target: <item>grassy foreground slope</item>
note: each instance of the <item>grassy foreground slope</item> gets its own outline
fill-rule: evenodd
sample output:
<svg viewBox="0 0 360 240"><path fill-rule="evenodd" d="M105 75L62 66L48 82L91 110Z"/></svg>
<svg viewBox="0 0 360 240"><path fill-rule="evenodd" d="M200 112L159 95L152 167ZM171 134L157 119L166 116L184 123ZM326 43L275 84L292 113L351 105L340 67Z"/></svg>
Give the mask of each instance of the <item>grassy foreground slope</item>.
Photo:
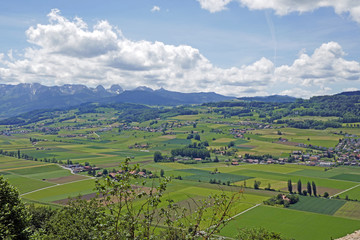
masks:
<svg viewBox="0 0 360 240"><path fill-rule="evenodd" d="M360 228L360 221L314 213L305 212L282 208L263 206L259 206L241 215L231 222L221 231L221 235L231 237L235 235L239 229L251 227L263 227L272 231L282 233L283 236L289 238L293 238L297 240L310 240L308 239L325 240L339 238Z"/></svg>

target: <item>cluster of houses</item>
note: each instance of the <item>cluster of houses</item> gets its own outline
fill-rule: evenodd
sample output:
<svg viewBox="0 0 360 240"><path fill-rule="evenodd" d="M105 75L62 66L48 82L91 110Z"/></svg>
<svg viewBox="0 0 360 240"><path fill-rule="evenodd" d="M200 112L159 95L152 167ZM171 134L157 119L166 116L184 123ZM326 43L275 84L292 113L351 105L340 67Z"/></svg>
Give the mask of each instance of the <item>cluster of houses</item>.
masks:
<svg viewBox="0 0 360 240"><path fill-rule="evenodd" d="M84 166L80 164L68 164L64 165L64 168L66 168L70 170L72 171L70 172L77 173L83 172L96 171L101 169L98 167L88 166Z"/></svg>
<svg viewBox="0 0 360 240"><path fill-rule="evenodd" d="M196 124L196 122L189 121L181 122L176 121L176 122L165 123L158 127L149 127L151 126L142 127L138 126L122 125L120 129L123 130L133 130L149 132L164 132L164 130L171 130L168 132L165 133L171 135L176 133L172 132L171 131L172 130L174 130L174 128L179 128Z"/></svg>
<svg viewBox="0 0 360 240"><path fill-rule="evenodd" d="M239 161L252 164L280 164L282 165L286 163L287 162L287 158L271 159L273 158L263 159L264 160L255 159L247 158L249 159L240 158L240 160ZM239 165L237 164L233 164L235 163L233 162L238 163L238 161L233 159L231 164L234 165Z"/></svg>
<svg viewBox="0 0 360 240"><path fill-rule="evenodd" d="M61 138L70 138L81 137L85 137L88 135L82 134L66 134L64 135L59 135L56 137Z"/></svg>
<svg viewBox="0 0 360 240"><path fill-rule="evenodd" d="M240 128L233 128L229 130L231 135L232 135L236 138L244 138L244 134L245 134L250 131L253 131L257 129L270 129L274 128L270 125L265 125L256 123L252 123L252 124L252 127L248 128L238 129ZM253 125L257 125L255 126L253 126Z"/></svg>
<svg viewBox="0 0 360 240"><path fill-rule="evenodd" d="M128 146L129 149L148 149L149 147L149 145L147 144L140 144L136 143L133 145Z"/></svg>
<svg viewBox="0 0 360 240"><path fill-rule="evenodd" d="M153 173L152 175L151 171L146 171L147 170L143 171L134 171L128 172L132 175L135 175L146 178L151 178L153 177ZM116 172L107 173L110 178L116 179L116 176L120 174L123 174L124 172L123 170L119 170ZM100 171L101 172L97 172L97 177L100 177L104 175L104 173Z"/></svg>
<svg viewBox="0 0 360 240"><path fill-rule="evenodd" d="M231 135L232 135L236 138L244 138L244 134L247 133L248 130L251 130L249 129L242 129L236 128L238 129L233 128L229 130Z"/></svg>
<svg viewBox="0 0 360 240"><path fill-rule="evenodd" d="M272 125L268 124L261 123L249 121L230 122L226 121L215 121L207 120L206 123L217 124L225 124L231 126L246 126L251 127L247 130L264 129L273 129L274 127Z"/></svg>
<svg viewBox="0 0 360 240"><path fill-rule="evenodd" d="M354 137L341 139L338 144L335 148L335 153L336 151L338 157L336 161L340 164L354 166L360 166L360 138L357 138L357 136Z"/></svg>
<svg viewBox="0 0 360 240"><path fill-rule="evenodd" d="M3 130L5 131L0 131L0 135L8 136L12 136L12 134L26 134L30 132L29 130L16 130L18 131L12 130Z"/></svg>

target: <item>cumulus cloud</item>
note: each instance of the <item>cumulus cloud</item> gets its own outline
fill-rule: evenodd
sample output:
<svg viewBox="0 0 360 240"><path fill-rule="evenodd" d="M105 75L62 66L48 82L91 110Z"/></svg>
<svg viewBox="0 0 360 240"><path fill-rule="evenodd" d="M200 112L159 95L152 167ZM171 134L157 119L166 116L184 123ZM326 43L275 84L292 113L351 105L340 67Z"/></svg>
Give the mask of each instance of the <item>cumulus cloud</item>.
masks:
<svg viewBox="0 0 360 240"><path fill-rule="evenodd" d="M236 96L268 94L269 89L286 85L295 90L289 93L305 96L314 95L315 87L317 92L329 91L328 85L345 81L358 83L360 76L360 67L358 62L345 60L346 55L339 44L334 42L325 43L315 50L311 56L302 52L292 65L284 65L276 68L273 62L264 57L251 64L238 67L222 68L213 65L198 49L185 45L173 46L161 42L139 41L133 41L126 38L116 27L112 26L106 21L100 21L90 28L80 17L70 20L62 16L56 8L49 13L49 23L37 25L29 28L26 32L28 40L32 45L20 54L16 51L11 51L7 54L0 53L0 81L4 83L39 82L46 85L81 84L94 87L100 84L107 87L113 84L119 84L127 90L139 86L146 86L156 89L162 87L169 90L187 92L212 91L223 94ZM303 89L298 92L297 88Z"/></svg>
<svg viewBox="0 0 360 240"><path fill-rule="evenodd" d="M197 0L200 4L202 8L211 12L213 12L212 13L221 11L226 9L226 5L232 1L233 0Z"/></svg>
<svg viewBox="0 0 360 240"><path fill-rule="evenodd" d="M273 71L273 66L272 62L264 58L248 66L236 67L225 69L216 67L195 48L185 45L174 46L165 44L161 42L137 41L132 41L124 37L121 32L106 21L100 21L91 28L80 17L70 20L60 15L60 10L54 9L48 14L49 24L39 24L29 28L26 32L27 39L33 46L26 49L23 55L14 59L7 58L3 53L1 63L6 67L0 68L0 78L2 82L12 83L27 82L40 82L48 85L72 83L84 84L94 86L100 84L107 86L114 84L119 84L128 89L141 85L145 85L154 88L164 87L171 90L188 92L203 91L215 91L225 94L238 95L249 88L260 89L267 85Z"/></svg>
<svg viewBox="0 0 360 240"><path fill-rule="evenodd" d="M160 7L155 5L154 7L153 5L153 9L152 7L151 12L156 12L160 11Z"/></svg>
<svg viewBox="0 0 360 240"><path fill-rule="evenodd" d="M317 48L311 56L303 53L294 62L291 66L285 65L278 67L275 71L276 78L282 81L300 85L307 87L316 85L324 88L329 83L344 81L358 81L360 78L360 66L359 62L353 61L348 61L343 58L345 54L340 45L335 42L324 43L318 48Z"/></svg>
<svg viewBox="0 0 360 240"><path fill-rule="evenodd" d="M337 14L342 14L346 13L350 15L353 20L360 23L360 2L355 0L303 0L299 1L287 0L197 0L200 4L202 8L207 10L211 12L216 12L224 10L230 2L238 2L242 6L249 8L251 10L259 10L270 9L274 10L276 14L281 15L286 15L292 12L298 12L300 13L312 11L319 8L324 7L332 7Z"/></svg>
<svg viewBox="0 0 360 240"><path fill-rule="evenodd" d="M308 98L312 96L316 96L325 95L329 94L332 89L330 88L312 89L307 89L296 87L286 90L285 90L279 93L279 95L286 95L295 97L300 98Z"/></svg>
<svg viewBox="0 0 360 240"><path fill-rule="evenodd" d="M359 89L355 87L350 87L352 88L344 88L343 91L345 92L358 91L359 91Z"/></svg>

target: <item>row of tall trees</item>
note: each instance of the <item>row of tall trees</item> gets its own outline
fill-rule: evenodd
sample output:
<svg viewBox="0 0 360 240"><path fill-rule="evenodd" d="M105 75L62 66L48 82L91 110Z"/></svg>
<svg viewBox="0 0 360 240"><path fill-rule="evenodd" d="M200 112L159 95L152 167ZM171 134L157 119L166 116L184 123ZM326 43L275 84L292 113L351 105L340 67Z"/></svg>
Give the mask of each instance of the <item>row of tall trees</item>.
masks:
<svg viewBox="0 0 360 240"><path fill-rule="evenodd" d="M307 182L307 189L305 190L302 189L302 183L300 179L299 179L297 183L297 188L298 194L302 195L306 195L309 194L310 196L315 195L313 196L317 196L317 190L316 185L314 181L311 182L313 183ZM293 190L293 186L292 181L290 178L288 181L288 190L291 194L294 193Z"/></svg>

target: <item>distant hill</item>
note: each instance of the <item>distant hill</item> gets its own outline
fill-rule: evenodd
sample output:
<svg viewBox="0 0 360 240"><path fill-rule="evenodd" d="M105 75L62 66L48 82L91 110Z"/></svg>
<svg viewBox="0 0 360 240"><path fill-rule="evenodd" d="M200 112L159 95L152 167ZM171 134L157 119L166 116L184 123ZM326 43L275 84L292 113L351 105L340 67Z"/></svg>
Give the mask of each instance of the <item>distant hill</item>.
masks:
<svg viewBox="0 0 360 240"><path fill-rule="evenodd" d="M360 95L360 91L350 91L346 92L343 92L335 95L339 95L352 96L356 96Z"/></svg>
<svg viewBox="0 0 360 240"><path fill-rule="evenodd" d="M185 93L169 91L164 89L154 90L147 88L141 87L134 90L124 91L123 93L113 97L101 100L104 102L123 102L143 104L154 105L164 105L173 106L187 104L200 104L204 103L213 102L224 101L234 99L234 97L228 97L211 92L212 93L206 93L202 92L198 93Z"/></svg>
<svg viewBox="0 0 360 240"><path fill-rule="evenodd" d="M248 101L253 101L266 102L283 103L289 103L296 102L297 98L289 96L283 95L270 95L272 96L268 96L260 97L261 96L253 97L244 97L238 98L239 100Z"/></svg>
<svg viewBox="0 0 360 240"><path fill-rule="evenodd" d="M60 109L89 102L112 103L124 102L129 103L135 103L151 105L167 105L172 106L186 104L199 104L203 103L229 100L234 98L224 96L214 93L184 93L168 91L164 89L154 90L150 88L142 86L135 89L125 91L118 85L114 85L107 89L100 85L95 88L90 88L84 85L74 85L68 84L61 86L45 86L38 83L29 84L23 83L24 84L12 85L0 84L0 118L6 118L34 110L56 108Z"/></svg>

